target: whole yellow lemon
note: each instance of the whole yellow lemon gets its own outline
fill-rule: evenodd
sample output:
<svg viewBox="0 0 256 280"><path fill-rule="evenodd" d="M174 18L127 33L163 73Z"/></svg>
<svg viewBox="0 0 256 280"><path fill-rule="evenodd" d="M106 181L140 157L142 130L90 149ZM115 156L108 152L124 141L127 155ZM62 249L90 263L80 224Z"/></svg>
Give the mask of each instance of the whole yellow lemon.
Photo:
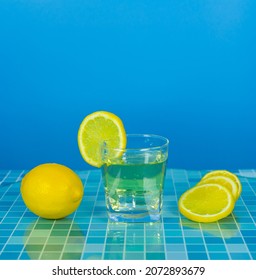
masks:
<svg viewBox="0 0 256 280"><path fill-rule="evenodd" d="M83 195L83 185L80 178L76 173L66 166L54 163L47 163L38 166L29 171L22 180L21 187L21 194L25 204L30 211L43 218L50 219L58 219L63 218L74 212L81 203Z"/></svg>

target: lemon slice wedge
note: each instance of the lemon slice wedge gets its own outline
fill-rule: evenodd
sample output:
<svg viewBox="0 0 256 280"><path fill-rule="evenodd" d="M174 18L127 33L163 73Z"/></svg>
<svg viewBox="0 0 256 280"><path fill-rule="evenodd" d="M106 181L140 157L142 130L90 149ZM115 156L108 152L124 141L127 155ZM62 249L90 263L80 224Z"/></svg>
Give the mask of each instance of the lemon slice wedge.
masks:
<svg viewBox="0 0 256 280"><path fill-rule="evenodd" d="M188 190L182 194L178 202L179 211L187 218L193 221L206 223L207 222L214 222L219 220L229 215L234 209L235 203L232 193L225 187L218 184L209 183L209 184L198 185Z"/></svg>
<svg viewBox="0 0 256 280"><path fill-rule="evenodd" d="M209 172L202 178L202 181L206 180L204 179L212 178L218 176L223 176L230 179L235 183L237 191L235 196L235 200L237 200L240 196L242 191L242 187L241 183L239 179L235 174L230 172L226 170L217 170Z"/></svg>
<svg viewBox="0 0 256 280"><path fill-rule="evenodd" d="M126 145L126 133L122 122L120 118L114 114L109 112L103 111L97 111L85 117L80 126L78 132L78 146L81 154L84 160L89 164L96 167L101 167L103 163L102 156L102 148L104 144L106 147L114 149L119 149L119 156L120 154L120 150L125 149Z"/></svg>

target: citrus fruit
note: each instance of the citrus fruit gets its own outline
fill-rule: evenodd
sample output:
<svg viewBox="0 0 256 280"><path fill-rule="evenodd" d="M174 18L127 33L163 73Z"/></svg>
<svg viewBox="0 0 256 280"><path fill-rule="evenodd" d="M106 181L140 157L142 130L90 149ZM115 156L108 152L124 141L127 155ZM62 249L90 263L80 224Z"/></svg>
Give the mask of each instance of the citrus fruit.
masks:
<svg viewBox="0 0 256 280"><path fill-rule="evenodd" d="M124 149L126 146L126 133L122 122L120 118L112 113L104 111L97 111L85 117L81 124L79 128L78 135L78 144L80 152L84 160L89 164L96 167L101 167L103 163L102 158L102 149L104 145L109 148L120 149ZM116 156L120 155L120 152L117 152Z"/></svg>
<svg viewBox="0 0 256 280"><path fill-rule="evenodd" d="M229 177L221 176L215 175L217 176L208 177L201 180L197 185L207 184L209 183L213 183L218 184L227 188L232 194L235 201L236 201L238 197L237 196L237 191L238 191L236 183L231 179Z"/></svg>
<svg viewBox="0 0 256 280"><path fill-rule="evenodd" d="M235 174L230 172L226 170L216 170L214 171L208 172L202 179L202 181L211 177L219 176L223 176L228 178L232 180L235 184L237 189L237 192L235 198L236 201L239 197L242 191L242 187L241 183L239 179Z"/></svg>
<svg viewBox="0 0 256 280"><path fill-rule="evenodd" d="M235 204L234 199L231 193L227 188L217 184L209 183L210 184L198 185L188 190L182 194L178 202L179 211L187 218L193 221L200 222L213 222L221 219L227 216L231 213L234 208Z"/></svg>
<svg viewBox="0 0 256 280"><path fill-rule="evenodd" d="M83 197L83 185L78 175L69 168L63 165L52 163L47 163L35 167L26 174L21 183L21 194L24 202L28 209L35 214L43 218L50 219L58 219L66 217L77 209Z"/></svg>

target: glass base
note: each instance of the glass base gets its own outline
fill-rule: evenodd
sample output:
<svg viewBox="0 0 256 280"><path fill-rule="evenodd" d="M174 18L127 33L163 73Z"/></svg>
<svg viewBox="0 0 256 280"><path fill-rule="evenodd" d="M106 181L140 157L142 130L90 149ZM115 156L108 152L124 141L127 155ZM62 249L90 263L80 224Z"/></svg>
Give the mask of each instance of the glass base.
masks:
<svg viewBox="0 0 256 280"><path fill-rule="evenodd" d="M157 212L158 213L151 213L147 212L141 213L128 213L112 212L108 212L108 216L111 221L116 222L135 223L142 223L147 222L145 223L155 222L159 221L161 217L161 213Z"/></svg>

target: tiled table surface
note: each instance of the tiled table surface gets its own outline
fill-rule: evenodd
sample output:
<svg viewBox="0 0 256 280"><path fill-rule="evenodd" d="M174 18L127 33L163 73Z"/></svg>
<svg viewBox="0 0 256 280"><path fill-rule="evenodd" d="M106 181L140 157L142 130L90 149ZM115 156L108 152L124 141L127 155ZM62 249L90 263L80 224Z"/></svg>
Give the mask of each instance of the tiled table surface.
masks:
<svg viewBox="0 0 256 280"><path fill-rule="evenodd" d="M164 201L161 221L156 223L141 223L137 224L113 223L107 219L104 197L104 191L102 183L100 170L82 171L77 171L85 186L84 198L78 210L70 216L61 220L47 220L39 218L30 212L25 206L20 195L20 182L27 170L0 170L0 259L115 259L144 259L199 260L208 259L215 260L238 259L243 260L256 259L256 170L238 170L234 171L239 177L243 186L243 191L232 214L219 222L206 224L191 222L179 214L177 207L177 199L186 189L196 184L207 171L192 171L169 169L167 170L164 194Z"/></svg>

